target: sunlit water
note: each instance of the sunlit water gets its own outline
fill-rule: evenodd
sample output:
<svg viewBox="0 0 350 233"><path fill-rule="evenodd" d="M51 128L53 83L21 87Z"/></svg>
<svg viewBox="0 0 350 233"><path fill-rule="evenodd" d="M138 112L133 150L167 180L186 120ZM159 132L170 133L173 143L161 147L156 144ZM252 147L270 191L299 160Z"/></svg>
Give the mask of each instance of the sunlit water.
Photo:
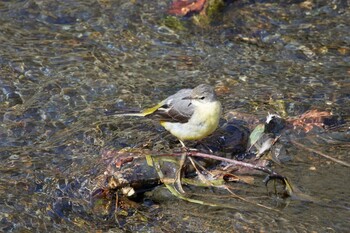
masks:
<svg viewBox="0 0 350 233"><path fill-rule="evenodd" d="M85 232L92 229L119 230L118 224L112 216L102 217L91 209L88 185L101 171L94 168L100 161L100 150L108 145L117 148L139 145L150 138L160 140L158 134L167 135L161 128L149 121L107 118L103 113L105 109L121 110L147 107L184 87L192 87L201 83L209 83L217 87L226 113L232 110L249 113L261 118L272 112L286 116L296 116L310 109L328 110L345 120L338 141L317 142L317 136L328 136L327 132L301 141L305 144L343 161L349 162L350 58L350 13L348 1L255 1L237 0L227 6L215 23L210 26L197 26L189 19L183 19L184 30L166 27L167 9L172 1L42 1L0 1L0 156L1 161L0 186L0 230L13 232L34 231L68 231ZM235 200L227 203L237 208L215 208L188 203L174 198L161 202L159 208L144 208L148 221L131 220L122 226L124 230L156 231L239 232L346 232L350 229L349 182L349 168L340 165L289 144L287 150L292 159L282 167L274 167L281 173L289 177L300 190L320 201L314 204L291 199L284 209L273 211Z"/></svg>

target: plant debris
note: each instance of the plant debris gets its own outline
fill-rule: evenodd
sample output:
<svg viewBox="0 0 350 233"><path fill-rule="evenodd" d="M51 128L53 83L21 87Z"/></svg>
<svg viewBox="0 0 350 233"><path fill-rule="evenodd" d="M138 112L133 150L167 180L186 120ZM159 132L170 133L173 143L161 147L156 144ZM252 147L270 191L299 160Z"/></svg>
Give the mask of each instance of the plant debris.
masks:
<svg viewBox="0 0 350 233"><path fill-rule="evenodd" d="M286 151L282 144L278 143L280 137L284 136L285 129L300 128L307 133L315 127L325 128L325 121L333 117L331 113L323 111L311 110L297 117L284 119L275 114L268 114L265 123L257 124L248 137L244 127L235 125L230 122L225 123L210 137L203 141L207 146L197 145L198 149L183 151L175 150L169 154L140 148L125 148L121 150L107 149L102 150L103 158L107 166L105 172L97 178L92 196L95 203L111 203L106 201L95 202L100 199L109 199L114 196L118 202L120 196L133 197L163 183L171 193L178 198L203 205L228 207L221 202L223 195L217 195L209 200L202 200L200 195L191 191L189 196L187 186L208 187L214 187L229 193L229 197L233 197L264 208L274 209L255 201L249 196L243 197L239 192L248 188L256 187L257 176L264 174L268 175L262 180L266 186L273 180L273 193L283 198L293 196L298 197L302 200L315 200L301 192L291 184L288 178L271 169L268 160L262 159L262 156L271 152L273 160L279 164L283 161L278 156L285 156ZM321 152L307 147L291 139L292 144L308 150L346 166L350 166L349 164L330 157ZM242 157L242 161L229 158L227 156ZM181 162L180 158L188 158ZM278 188L277 183L283 186ZM184 184L186 189L181 188Z"/></svg>
<svg viewBox="0 0 350 233"><path fill-rule="evenodd" d="M302 128L306 133L310 131L315 127L319 127L323 128L326 126L325 121L326 119L330 119L332 116L332 112L314 110L310 110L295 118L291 118L287 120L289 123L293 125L294 129L298 127Z"/></svg>
<svg viewBox="0 0 350 233"><path fill-rule="evenodd" d="M197 12L201 12L205 6L206 0L177 0L173 2L168 12L170 14L178 16L184 16L190 13Z"/></svg>

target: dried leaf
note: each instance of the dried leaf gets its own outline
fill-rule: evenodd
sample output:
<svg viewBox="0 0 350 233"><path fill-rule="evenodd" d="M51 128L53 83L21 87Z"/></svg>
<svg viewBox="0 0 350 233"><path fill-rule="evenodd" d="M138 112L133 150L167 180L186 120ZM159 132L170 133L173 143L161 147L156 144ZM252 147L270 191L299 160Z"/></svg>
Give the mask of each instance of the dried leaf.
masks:
<svg viewBox="0 0 350 233"><path fill-rule="evenodd" d="M169 14L180 16L184 16L190 13L194 12L198 12L202 11L206 2L206 0L199 0L195 1L191 0L178 0L173 2L169 10L168 11Z"/></svg>
<svg viewBox="0 0 350 233"><path fill-rule="evenodd" d="M253 183L254 185L254 177L252 176L239 176L232 174L227 173L223 175L223 179L228 182L240 182L252 185Z"/></svg>
<svg viewBox="0 0 350 233"><path fill-rule="evenodd" d="M288 122L292 124L294 128L299 127L303 128L305 132L308 132L314 128L315 126L324 128L324 120L332 116L332 112L313 110L311 110L304 113L298 117L292 119L288 119Z"/></svg>

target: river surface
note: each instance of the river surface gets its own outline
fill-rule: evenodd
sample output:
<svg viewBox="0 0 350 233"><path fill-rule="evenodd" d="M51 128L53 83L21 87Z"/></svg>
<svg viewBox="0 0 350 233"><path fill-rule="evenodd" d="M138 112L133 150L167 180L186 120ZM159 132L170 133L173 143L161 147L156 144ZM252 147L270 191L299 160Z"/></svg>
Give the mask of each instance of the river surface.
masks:
<svg viewBox="0 0 350 233"><path fill-rule="evenodd" d="M181 26L172 26L167 10L172 1L106 0L49 1L36 0L0 1L0 232L86 232L91 231L214 232L350 232L350 169L316 154L288 143L287 151L292 160L274 168L286 176L304 193L318 200L314 202L291 200L277 212L235 200L226 204L236 208L208 207L171 198L143 208L147 221L131 218L122 224L111 216L102 216L92 210L86 183L91 181L101 172L94 169L101 160L101 150L106 147L120 148L136 146L165 137L162 143L177 143L153 121L105 117L104 110L138 109L148 107L180 89L206 83L216 86L225 114L233 110L253 115L261 119L270 112L286 117L297 116L311 109L330 111L346 124L331 132L323 131L298 141L307 146L349 163L350 139L349 135L350 107L350 15L349 0L255 1L242 0L230 1L210 25L197 24L192 18L178 18Z"/></svg>

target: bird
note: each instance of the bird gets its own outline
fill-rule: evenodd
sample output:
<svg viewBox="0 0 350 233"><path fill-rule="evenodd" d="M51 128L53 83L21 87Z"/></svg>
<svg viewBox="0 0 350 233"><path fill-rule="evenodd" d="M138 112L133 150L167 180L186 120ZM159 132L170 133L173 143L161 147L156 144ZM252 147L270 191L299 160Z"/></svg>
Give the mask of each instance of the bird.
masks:
<svg viewBox="0 0 350 233"><path fill-rule="evenodd" d="M198 141L212 134L218 127L222 111L222 107L212 86L205 84L201 84L192 89L183 89L161 101L161 102L150 108L148 108L138 113L122 113L117 115L124 116L132 116L145 117L159 120L160 125L162 126L179 140L182 146L186 148L184 141Z"/></svg>
<svg viewBox="0 0 350 233"><path fill-rule="evenodd" d="M188 152L188 149L183 141L194 140L200 140L212 134L218 127L222 111L222 106L212 86L205 84L201 84L192 89L183 89L161 101L161 102L150 108L148 108L138 113L127 113L117 114L120 116L132 116L147 117L157 119L163 127L178 139L184 149L185 148ZM177 171L174 185L176 185L179 192L184 193L181 183L182 168L183 168L187 157L187 153L183 153L180 159L179 168Z"/></svg>

